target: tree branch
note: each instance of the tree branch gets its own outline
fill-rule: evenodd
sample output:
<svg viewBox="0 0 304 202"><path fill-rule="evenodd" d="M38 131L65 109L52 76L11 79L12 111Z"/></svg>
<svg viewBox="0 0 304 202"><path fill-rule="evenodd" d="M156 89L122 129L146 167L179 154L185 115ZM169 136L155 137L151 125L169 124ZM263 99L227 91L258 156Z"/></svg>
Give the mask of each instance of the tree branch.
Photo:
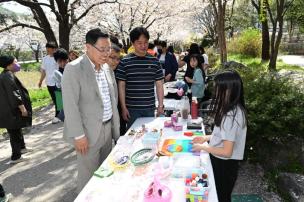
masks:
<svg viewBox="0 0 304 202"><path fill-rule="evenodd" d="M58 12L57 10L56 12L54 0L49 0L50 4L51 11L54 13L58 21L60 17L60 14Z"/></svg>
<svg viewBox="0 0 304 202"><path fill-rule="evenodd" d="M270 6L268 2L268 0L265 0L264 3L266 4L267 10L269 14L271 22L272 22L272 23L274 27L275 23L270 7Z"/></svg>
<svg viewBox="0 0 304 202"><path fill-rule="evenodd" d="M20 27L25 28L23 27L34 29L39 31L44 32L44 29L43 29L39 27L23 23L19 23L12 25L5 28L1 30L0 29L0 33L6 31L11 30L11 29L16 27Z"/></svg>
<svg viewBox="0 0 304 202"><path fill-rule="evenodd" d="M256 4L254 0L251 0L252 5L255 7L258 12L259 12L260 9L259 8L258 4Z"/></svg>
<svg viewBox="0 0 304 202"><path fill-rule="evenodd" d="M98 5L106 4L107 3L115 3L118 1L116 0L112 1L104 1L96 3L95 3L90 6L77 18L76 17L75 21L72 23L75 24L84 17L86 16L91 9Z"/></svg>
<svg viewBox="0 0 304 202"><path fill-rule="evenodd" d="M282 16L286 16L285 15L287 11L293 3L295 1L293 0L289 2L290 3L286 5L284 10Z"/></svg>
<svg viewBox="0 0 304 202"><path fill-rule="evenodd" d="M156 18L152 20L145 28L148 29L156 20Z"/></svg>

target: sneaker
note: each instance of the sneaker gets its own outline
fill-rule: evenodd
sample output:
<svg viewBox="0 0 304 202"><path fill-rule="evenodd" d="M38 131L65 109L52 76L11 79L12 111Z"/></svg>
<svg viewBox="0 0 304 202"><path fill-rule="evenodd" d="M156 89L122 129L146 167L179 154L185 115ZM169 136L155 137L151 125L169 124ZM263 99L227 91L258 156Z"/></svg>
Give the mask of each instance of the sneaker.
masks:
<svg viewBox="0 0 304 202"><path fill-rule="evenodd" d="M10 164L12 165L15 164L22 162L26 160L28 160L22 157L18 158L20 159L12 160L10 160L9 163Z"/></svg>
<svg viewBox="0 0 304 202"><path fill-rule="evenodd" d="M10 194L6 194L3 198L0 198L0 202L8 202L12 197L13 196L9 193Z"/></svg>
<svg viewBox="0 0 304 202"><path fill-rule="evenodd" d="M25 149L21 149L21 154L30 153L28 152L33 152L33 149L27 148L23 148Z"/></svg>
<svg viewBox="0 0 304 202"><path fill-rule="evenodd" d="M58 118L56 117L54 117L52 121L52 124L56 124L62 121Z"/></svg>

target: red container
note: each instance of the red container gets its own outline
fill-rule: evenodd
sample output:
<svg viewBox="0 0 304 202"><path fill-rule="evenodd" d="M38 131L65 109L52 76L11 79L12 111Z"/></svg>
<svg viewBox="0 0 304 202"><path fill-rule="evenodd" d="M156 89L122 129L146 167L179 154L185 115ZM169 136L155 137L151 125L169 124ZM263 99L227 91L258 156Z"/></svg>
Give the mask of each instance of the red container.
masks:
<svg viewBox="0 0 304 202"><path fill-rule="evenodd" d="M198 105L197 100L192 100L191 107L191 115L192 119L197 119L198 117Z"/></svg>

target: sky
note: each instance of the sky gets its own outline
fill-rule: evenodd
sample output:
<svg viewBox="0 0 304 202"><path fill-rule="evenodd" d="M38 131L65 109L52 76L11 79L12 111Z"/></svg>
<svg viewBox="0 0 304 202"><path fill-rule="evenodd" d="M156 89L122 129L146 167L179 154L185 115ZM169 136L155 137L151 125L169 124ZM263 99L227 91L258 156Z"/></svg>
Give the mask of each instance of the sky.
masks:
<svg viewBox="0 0 304 202"><path fill-rule="evenodd" d="M15 12L25 14L30 14L31 12L29 8L28 10L28 8L16 3L12 2L7 2L5 3L1 3L0 5L7 9L8 9Z"/></svg>

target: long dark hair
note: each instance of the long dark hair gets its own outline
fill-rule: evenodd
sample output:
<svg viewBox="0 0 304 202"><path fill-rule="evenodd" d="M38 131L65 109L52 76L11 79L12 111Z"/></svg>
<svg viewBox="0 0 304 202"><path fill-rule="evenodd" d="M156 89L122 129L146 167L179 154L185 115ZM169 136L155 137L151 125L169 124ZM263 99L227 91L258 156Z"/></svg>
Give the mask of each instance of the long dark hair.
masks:
<svg viewBox="0 0 304 202"><path fill-rule="evenodd" d="M201 55L197 54L191 54L189 58L189 62L190 64L190 60L193 58L195 58L197 61L198 62L197 67L201 69L202 73L202 75L205 83L206 76L204 71L203 66L202 64L204 63L203 59L204 59Z"/></svg>
<svg viewBox="0 0 304 202"><path fill-rule="evenodd" d="M246 110L245 105L243 88L243 84L242 80L240 76L237 72L233 70L229 70L221 73L217 75L214 79L215 84L214 89L214 93L213 98L211 104L212 113L214 120L216 126L220 127L223 120L226 116L229 111L233 112L233 120L234 122L237 111L238 106L242 111L244 120L242 128L247 125Z"/></svg>

